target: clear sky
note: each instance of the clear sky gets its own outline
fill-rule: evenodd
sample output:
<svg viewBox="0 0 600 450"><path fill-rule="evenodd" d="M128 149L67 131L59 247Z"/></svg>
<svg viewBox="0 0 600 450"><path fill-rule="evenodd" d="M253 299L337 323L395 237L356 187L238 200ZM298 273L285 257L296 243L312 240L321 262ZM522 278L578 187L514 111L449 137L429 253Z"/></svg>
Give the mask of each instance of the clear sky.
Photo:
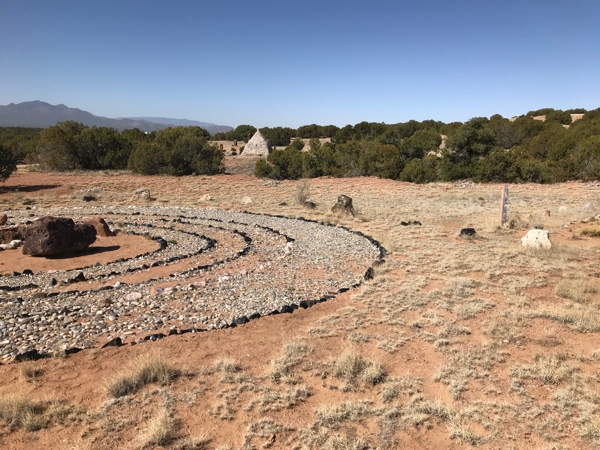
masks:
<svg viewBox="0 0 600 450"><path fill-rule="evenodd" d="M155 116L191 119L227 125L282 126L296 127L310 123L344 125L367 121L391 123L429 119L449 122L498 113L508 117L544 107L594 109L600 106L600 0L417 0L407 1L305 0L299 1L273 0L166 1L117 0L0 0L0 104L38 100L75 107L106 117Z"/></svg>

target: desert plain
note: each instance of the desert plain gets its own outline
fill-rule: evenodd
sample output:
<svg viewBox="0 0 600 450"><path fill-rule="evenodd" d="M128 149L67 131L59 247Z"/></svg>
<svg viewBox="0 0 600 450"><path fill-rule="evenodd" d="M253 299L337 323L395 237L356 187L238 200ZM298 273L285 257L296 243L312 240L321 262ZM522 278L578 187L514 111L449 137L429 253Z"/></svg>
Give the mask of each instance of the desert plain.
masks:
<svg viewBox="0 0 600 450"><path fill-rule="evenodd" d="M277 182L253 178L238 157L227 157L228 174L196 177L137 176L126 173L40 173L23 166L0 186L0 212L36 215L46 209L99 207L180 208L298 217L368 235L385 249L380 260L374 256L365 267L347 267L354 274L372 266L372 278L361 279L360 285L306 308L262 317L234 327L218 327L149 340L124 339L124 345L101 348L107 339L102 334L85 349L69 355L57 347L50 357L21 362L0 362L0 447L10 449L396 449L594 449L600 444L600 268L600 230L593 219L598 212L582 209L588 202L600 207L600 184L578 182L550 185L509 185L508 227L498 226L502 185L463 183L413 184L373 178L328 178ZM152 251L156 243L140 236L121 235L98 239L105 251L56 260L23 257L18 249L0 252L1 281L26 268L36 273L108 263ZM143 283L151 278L162 278L161 290L171 287L185 291L192 280L180 275L169 281L169 274L188 263L183 261L108 279L105 283ZM269 248L282 249L286 241L266 237L260 242L271 265L250 255L234 267L237 274L264 263L263 271L281 273L285 258ZM521 239L534 225L549 230L552 249L523 249ZM352 197L356 216L335 215L329 210L341 193ZM295 273L297 286L304 286L324 275L317 264ZM0 291L0 320L7 321L8 304L18 302L19 291ZM243 243L225 232L214 239L223 245L223 259ZM465 239L458 234L463 227L476 228L476 235ZM299 196L317 204L309 210L298 202ZM150 190L150 198L134 197L138 189ZM102 283L87 280L86 289L98 288ZM57 285L54 289L62 292L73 287ZM83 195L93 195L93 202L83 202ZM422 224L402 226L410 220Z"/></svg>

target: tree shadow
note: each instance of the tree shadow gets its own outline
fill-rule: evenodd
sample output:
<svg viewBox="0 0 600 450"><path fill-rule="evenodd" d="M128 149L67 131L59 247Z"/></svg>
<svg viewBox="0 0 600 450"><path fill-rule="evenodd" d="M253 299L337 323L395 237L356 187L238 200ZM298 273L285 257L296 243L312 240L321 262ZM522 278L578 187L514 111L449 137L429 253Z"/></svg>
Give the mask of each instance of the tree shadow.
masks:
<svg viewBox="0 0 600 450"><path fill-rule="evenodd" d="M58 184L50 184L48 185L24 185L4 186L0 185L0 193L7 193L14 192L12 193L20 192L27 193L34 192L42 190L53 189L62 186Z"/></svg>

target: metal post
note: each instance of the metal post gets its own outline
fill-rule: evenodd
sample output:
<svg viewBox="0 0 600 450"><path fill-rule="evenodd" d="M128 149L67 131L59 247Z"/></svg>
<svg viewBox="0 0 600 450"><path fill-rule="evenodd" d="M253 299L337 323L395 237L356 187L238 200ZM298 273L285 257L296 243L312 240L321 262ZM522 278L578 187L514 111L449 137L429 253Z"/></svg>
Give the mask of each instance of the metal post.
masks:
<svg viewBox="0 0 600 450"><path fill-rule="evenodd" d="M507 205L509 194L508 188L505 185L502 189L501 205L500 212L500 218L501 226L504 226L507 221Z"/></svg>

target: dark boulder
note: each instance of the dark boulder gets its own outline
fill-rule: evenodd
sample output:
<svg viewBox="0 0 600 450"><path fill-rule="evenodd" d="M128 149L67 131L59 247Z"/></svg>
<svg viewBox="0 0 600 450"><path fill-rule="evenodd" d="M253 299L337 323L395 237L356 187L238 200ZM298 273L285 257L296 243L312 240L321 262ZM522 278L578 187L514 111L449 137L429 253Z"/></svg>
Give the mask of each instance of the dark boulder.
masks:
<svg viewBox="0 0 600 450"><path fill-rule="evenodd" d="M27 229L24 236L25 243L23 247L23 254L34 256L48 256L61 253L81 251L85 249L96 240L96 230L93 225L83 224L75 224L73 220L69 218L64 218L47 216L41 218L30 225Z"/></svg>
<svg viewBox="0 0 600 450"><path fill-rule="evenodd" d="M463 228L462 230L461 228L460 235L462 237L470 237L475 235L476 234L476 230L473 228Z"/></svg>
<svg viewBox="0 0 600 450"><path fill-rule="evenodd" d="M0 244L7 244L14 240L22 240L24 236L24 233L27 227L23 225L18 225L15 226L0 227Z"/></svg>
<svg viewBox="0 0 600 450"><path fill-rule="evenodd" d="M305 201L303 205L305 208L310 209L316 209L317 206L316 203L315 203L311 201Z"/></svg>
<svg viewBox="0 0 600 450"><path fill-rule="evenodd" d="M355 213L352 202L352 198L345 195L339 195L337 201L337 202L331 209L332 213L345 214L349 214L353 216L355 215Z"/></svg>

